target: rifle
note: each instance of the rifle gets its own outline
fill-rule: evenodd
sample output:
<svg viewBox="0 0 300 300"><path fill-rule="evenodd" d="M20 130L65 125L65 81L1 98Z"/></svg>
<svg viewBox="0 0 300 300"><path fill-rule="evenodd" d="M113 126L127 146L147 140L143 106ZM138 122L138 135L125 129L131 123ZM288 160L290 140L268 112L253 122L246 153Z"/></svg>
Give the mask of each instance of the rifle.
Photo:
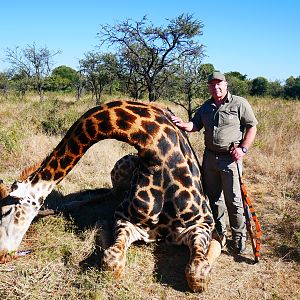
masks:
<svg viewBox="0 0 300 300"><path fill-rule="evenodd" d="M254 209L250 199L248 196L246 188L242 180L242 177L240 173L239 167L237 161L236 164L238 172L238 173L241 191L243 205L245 218L246 220L246 227L250 237L253 251L254 255L255 263L259 262L260 255L261 239L261 234L260 225ZM253 222L254 221L256 229L256 237L255 235L252 228L251 219L251 215L252 217Z"/></svg>

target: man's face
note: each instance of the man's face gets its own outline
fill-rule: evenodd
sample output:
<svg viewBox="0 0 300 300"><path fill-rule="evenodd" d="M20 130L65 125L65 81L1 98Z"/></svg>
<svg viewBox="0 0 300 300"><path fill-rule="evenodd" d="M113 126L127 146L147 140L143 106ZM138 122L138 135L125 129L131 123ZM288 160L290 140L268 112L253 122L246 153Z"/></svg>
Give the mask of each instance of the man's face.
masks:
<svg viewBox="0 0 300 300"><path fill-rule="evenodd" d="M208 83L208 89L210 93L215 100L220 100L224 98L226 96L227 92L227 82L222 80L214 79Z"/></svg>

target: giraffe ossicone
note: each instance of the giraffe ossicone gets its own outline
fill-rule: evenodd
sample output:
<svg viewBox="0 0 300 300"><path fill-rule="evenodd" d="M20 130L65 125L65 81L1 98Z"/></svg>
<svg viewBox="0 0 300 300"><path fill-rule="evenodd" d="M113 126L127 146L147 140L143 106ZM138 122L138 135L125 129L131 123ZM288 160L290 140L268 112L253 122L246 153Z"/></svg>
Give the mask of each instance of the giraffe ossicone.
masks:
<svg viewBox="0 0 300 300"><path fill-rule="evenodd" d="M112 271L116 277L122 276L125 266L127 249L134 241L141 240L147 242L160 239L176 244L186 244L190 250L190 259L186 269L186 276L188 284L193 291L201 291L206 290L212 265L220 253L221 249L219 243L212 243L211 239L214 223L211 211L202 191L199 167L184 133L177 128L171 120L170 112L162 107L141 102L117 100L92 108L74 123L57 146L28 178L20 182L15 182L9 195L0 202L0 262L5 262L10 259L9 253L17 251L23 237L46 197L52 190L71 170L89 148L94 144L104 139L115 139L128 143L136 148L138 153L138 160L135 156L136 167L133 173L128 191L115 212L115 239L112 245L104 251L103 266L107 269Z"/></svg>

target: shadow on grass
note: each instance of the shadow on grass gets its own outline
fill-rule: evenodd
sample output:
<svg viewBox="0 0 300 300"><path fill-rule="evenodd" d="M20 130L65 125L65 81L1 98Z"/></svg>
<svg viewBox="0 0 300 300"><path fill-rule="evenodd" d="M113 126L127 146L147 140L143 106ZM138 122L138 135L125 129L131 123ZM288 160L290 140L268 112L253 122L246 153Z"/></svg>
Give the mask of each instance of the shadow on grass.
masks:
<svg viewBox="0 0 300 300"><path fill-rule="evenodd" d="M88 229L94 228L98 228L95 238L96 249L85 260L79 263L79 264L83 271L92 268L99 268L103 253L103 249L107 248L109 244L112 244L113 239L114 217L114 213L121 200L113 196L110 189L104 188L99 188L72 193L64 196L57 191L53 191L48 197L44 205L44 210L53 210L56 214L60 214L65 218L72 221L72 225L78 234Z"/></svg>
<svg viewBox="0 0 300 300"><path fill-rule="evenodd" d="M156 280L163 284L167 285L178 291L185 292L190 290L187 283L185 275L185 269L188 263L189 259L189 251L188 247L184 246L179 246L167 244L162 242L157 244L154 251L155 261L156 261L155 268L155 272Z"/></svg>
<svg viewBox="0 0 300 300"><path fill-rule="evenodd" d="M277 246L275 250L275 251L278 256L285 260L291 260L297 262L299 265L300 263L300 248L292 247L288 245L284 244Z"/></svg>
<svg viewBox="0 0 300 300"><path fill-rule="evenodd" d="M44 209L48 209L52 210L57 214L62 214L66 219L71 219L76 227L80 231L94 227L99 221L104 220L104 222L111 221L114 219L114 212L119 202L119 200L113 197L110 189L101 188L99 189L85 190L64 196L57 191L53 191L48 197L44 205ZM85 203L88 199L89 203Z"/></svg>
<svg viewBox="0 0 300 300"><path fill-rule="evenodd" d="M222 253L224 253L229 256L233 257L234 261L240 263L246 263L250 265L252 265L256 264L254 257L254 255L253 258L246 257L250 255L252 256L253 255L251 251L253 250L249 250L249 245L247 245L246 253L241 254L237 254L235 250L234 251L233 241L231 240L227 240L227 251L222 251ZM248 253L251 252L251 254Z"/></svg>

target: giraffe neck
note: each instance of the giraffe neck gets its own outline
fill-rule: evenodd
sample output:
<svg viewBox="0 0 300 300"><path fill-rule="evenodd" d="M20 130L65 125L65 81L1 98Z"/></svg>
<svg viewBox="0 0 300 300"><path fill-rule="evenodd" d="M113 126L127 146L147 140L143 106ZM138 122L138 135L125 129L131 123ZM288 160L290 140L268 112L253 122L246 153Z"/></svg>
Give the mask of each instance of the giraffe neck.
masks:
<svg viewBox="0 0 300 300"><path fill-rule="evenodd" d="M156 137L160 129L160 124L163 123L162 118L162 110L156 107L150 107L142 103L130 101L115 101L89 110L76 122L73 125L62 140L49 156L43 161L39 169L30 176L29 180L33 186L36 185L43 186L43 196L50 193L51 189L67 175L90 147L97 142L101 140L111 138L126 142L133 146L141 153L147 146L147 152L151 152L151 148Z"/></svg>

